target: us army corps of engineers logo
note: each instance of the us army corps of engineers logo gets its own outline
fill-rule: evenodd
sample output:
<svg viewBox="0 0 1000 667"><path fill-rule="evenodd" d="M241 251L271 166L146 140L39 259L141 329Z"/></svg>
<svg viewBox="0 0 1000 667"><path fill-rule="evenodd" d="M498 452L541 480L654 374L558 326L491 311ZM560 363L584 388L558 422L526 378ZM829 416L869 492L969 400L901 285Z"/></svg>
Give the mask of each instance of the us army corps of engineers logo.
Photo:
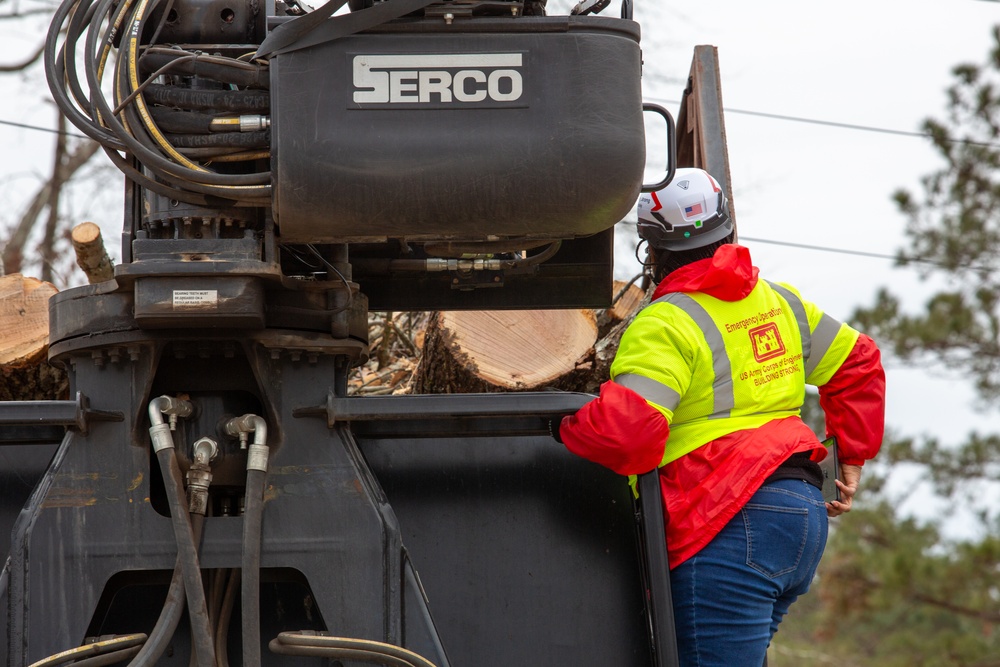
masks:
<svg viewBox="0 0 1000 667"><path fill-rule="evenodd" d="M763 362L785 354L786 350L777 327L775 323L768 323L749 330L748 331L752 346L754 356L757 362Z"/></svg>

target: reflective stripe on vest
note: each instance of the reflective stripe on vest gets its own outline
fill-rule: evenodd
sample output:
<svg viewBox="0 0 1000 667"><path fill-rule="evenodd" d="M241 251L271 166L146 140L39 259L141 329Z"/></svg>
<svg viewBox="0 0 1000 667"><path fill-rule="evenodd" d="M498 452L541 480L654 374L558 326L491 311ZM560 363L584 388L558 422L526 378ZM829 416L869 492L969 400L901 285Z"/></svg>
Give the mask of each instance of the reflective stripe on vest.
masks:
<svg viewBox="0 0 1000 667"><path fill-rule="evenodd" d="M772 290L778 293L789 305L795 317L800 333L801 338L802 352L804 363L808 363L811 355L811 340L810 329L807 315L803 303L794 293L778 284L768 281L764 281L770 286Z"/></svg>
<svg viewBox="0 0 1000 667"><path fill-rule="evenodd" d="M675 390L657 381L638 374L622 374L615 377L614 382L634 391L644 398L672 411L676 409L680 401L680 394Z"/></svg>
<svg viewBox="0 0 1000 667"><path fill-rule="evenodd" d="M735 403L731 363L725 347L722 335L716 323L706 310L692 298L685 293L673 292L658 299L652 303L670 303L684 311L700 328L711 351L715 377L713 383L713 413L706 418L710 419L728 418Z"/></svg>
<svg viewBox="0 0 1000 667"><path fill-rule="evenodd" d="M841 323L824 312L815 330L810 332L809 321L803 304L800 298L790 290L778 284L766 281L771 288L785 299L795 315L801 335L805 376L808 378L833 344L841 328Z"/></svg>

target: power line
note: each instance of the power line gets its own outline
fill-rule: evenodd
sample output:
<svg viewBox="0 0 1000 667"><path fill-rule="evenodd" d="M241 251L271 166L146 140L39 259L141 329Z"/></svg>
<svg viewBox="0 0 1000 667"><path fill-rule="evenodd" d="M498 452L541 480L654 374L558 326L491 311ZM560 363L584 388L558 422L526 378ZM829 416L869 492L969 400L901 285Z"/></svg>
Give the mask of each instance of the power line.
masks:
<svg viewBox="0 0 1000 667"><path fill-rule="evenodd" d="M738 240L804 249L881 259L911 263L920 263L952 270L956 268L939 261L918 257L909 257L902 255L892 255L855 250L808 244L759 238L740 235ZM991 267L976 266L958 267L958 268L976 271L994 271Z"/></svg>
<svg viewBox="0 0 1000 667"><path fill-rule="evenodd" d="M728 113L754 116L786 121L840 128L884 134L930 139L935 138L931 134L924 132L908 131L816 119L725 107L723 112ZM983 142L967 139L948 139L948 143L958 143L1000 149L1000 144L987 142ZM653 100L663 103L680 105L677 100L659 100ZM1000 0L989 0L999 2Z"/></svg>
<svg viewBox="0 0 1000 667"><path fill-rule="evenodd" d="M0 125L3 125L44 132L55 134L59 134L84 139L89 139L85 135L68 131L61 131L57 129L34 125L27 124L0 119Z"/></svg>
<svg viewBox="0 0 1000 667"><path fill-rule="evenodd" d="M817 125L884 134L929 139L934 138L931 134L924 132L908 131L817 119L778 114L727 107L723 110L727 113L747 115L785 121ZM51 128L0 119L0 124L25 129L64 135L84 139L89 138L84 135L68 131L61 131ZM952 143L960 143L1000 149L1000 144L987 142L982 142L966 139L948 139ZM649 99L662 103L679 105L680 101L654 98ZM1000 0L988 0L995 2L1000 2Z"/></svg>
<svg viewBox="0 0 1000 667"><path fill-rule="evenodd" d="M740 235L740 240L745 240L757 243L761 243L806 249L866 257L881 259L898 260L900 257L892 255L823 246L759 238ZM907 261L917 261L931 263L936 263L929 260L915 259L911 259Z"/></svg>

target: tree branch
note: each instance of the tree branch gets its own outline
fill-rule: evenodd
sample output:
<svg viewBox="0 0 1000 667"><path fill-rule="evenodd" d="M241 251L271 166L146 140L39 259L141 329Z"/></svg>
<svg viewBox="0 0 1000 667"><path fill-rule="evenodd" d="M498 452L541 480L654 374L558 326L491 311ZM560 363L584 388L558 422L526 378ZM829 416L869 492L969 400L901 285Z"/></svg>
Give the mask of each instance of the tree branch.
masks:
<svg viewBox="0 0 1000 667"><path fill-rule="evenodd" d="M40 59L44 51L44 43L39 46L37 50L25 60L19 63L0 65L0 73L9 73L22 71Z"/></svg>
<svg viewBox="0 0 1000 667"><path fill-rule="evenodd" d="M50 200L53 186L57 183L59 188L71 179L74 174L87 163L100 147L97 142L86 140L76 145L73 149L66 152L62 164L54 163L51 177L38 188L2 250L2 263L6 273L21 273L23 268L24 247L36 223ZM65 141L65 135L60 135L58 141Z"/></svg>
<svg viewBox="0 0 1000 667"><path fill-rule="evenodd" d="M976 609L962 606L924 594L914 592L911 596L913 600L949 611L958 615L977 619L996 624L1000 624L1000 613L993 612L989 612L984 609Z"/></svg>

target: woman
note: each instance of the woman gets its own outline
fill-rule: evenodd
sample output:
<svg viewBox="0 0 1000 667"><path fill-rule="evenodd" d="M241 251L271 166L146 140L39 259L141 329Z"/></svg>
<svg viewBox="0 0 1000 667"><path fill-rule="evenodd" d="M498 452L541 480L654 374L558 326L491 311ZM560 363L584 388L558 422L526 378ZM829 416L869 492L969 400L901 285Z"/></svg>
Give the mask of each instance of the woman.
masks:
<svg viewBox="0 0 1000 667"><path fill-rule="evenodd" d="M831 318L788 286L761 280L746 248L734 243L735 232L724 193L715 179L701 169L679 169L668 186L639 200L639 236L646 242L657 286L650 305L641 311L622 336L609 381L602 386L600 396L561 422L555 433L570 451L624 475L637 475L658 467L664 505L674 610L681 665L728 667L763 664L769 642L793 600L808 590L827 540L827 517L850 511L864 462L876 455L883 437L885 380L878 349L870 338ZM807 383L818 387L828 434L836 437L841 467L840 500L825 504L820 490L823 476L818 464L827 451L799 416Z"/></svg>

